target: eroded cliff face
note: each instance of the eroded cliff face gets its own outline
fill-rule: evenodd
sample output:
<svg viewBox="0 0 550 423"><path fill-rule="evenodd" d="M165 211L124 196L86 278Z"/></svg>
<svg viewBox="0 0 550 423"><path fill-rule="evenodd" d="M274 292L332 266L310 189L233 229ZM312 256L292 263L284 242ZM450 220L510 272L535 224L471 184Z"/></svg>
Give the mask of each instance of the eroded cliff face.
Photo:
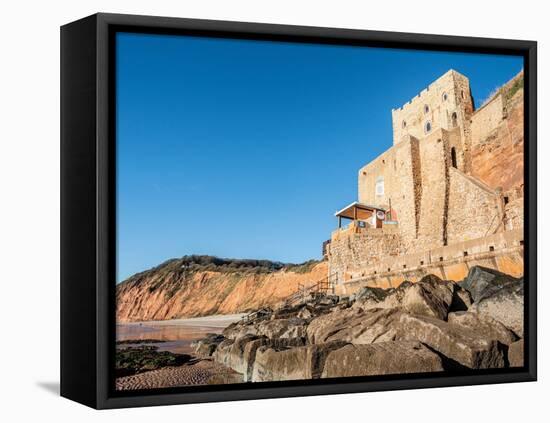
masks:
<svg viewBox="0 0 550 423"><path fill-rule="evenodd" d="M523 174L524 170L524 102L523 73L521 73L503 86L495 96L485 107L490 107L490 103L500 99L495 98L500 95L502 99L502 118L497 126L489 133L478 140L474 140L472 151L472 173L492 188L502 188L504 192L522 190L524 182Z"/></svg>
<svg viewBox="0 0 550 423"><path fill-rule="evenodd" d="M312 284L327 276L327 262L312 263L301 266L285 266L266 268L244 266L240 269L230 268L224 265L192 266L180 259L170 261L153 269L135 275L117 285L116 296L117 300L116 315L118 322L159 320L244 312L265 307L272 307L296 291L300 284Z"/></svg>

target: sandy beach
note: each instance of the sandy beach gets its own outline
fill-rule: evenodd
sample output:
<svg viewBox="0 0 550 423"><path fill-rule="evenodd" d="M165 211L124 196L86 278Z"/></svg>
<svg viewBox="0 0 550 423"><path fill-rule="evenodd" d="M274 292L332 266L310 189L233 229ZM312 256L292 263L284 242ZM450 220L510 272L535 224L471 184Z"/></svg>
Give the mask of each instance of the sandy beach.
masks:
<svg viewBox="0 0 550 423"><path fill-rule="evenodd" d="M131 326L135 325L142 326L177 326L198 327L202 327L225 328L230 324L241 319L247 313L237 313L239 314L216 315L191 318L177 319L154 321L133 322L123 323L120 324Z"/></svg>
<svg viewBox="0 0 550 423"><path fill-rule="evenodd" d="M193 354L194 352L190 344L195 340L203 338L209 333L221 333L224 328L235 321L239 321L244 314L232 314L230 315L215 315L202 317L159 321L130 322L126 323L118 323L116 327L116 337L117 341L156 339L163 342L148 344L158 347L159 351L169 351L175 353L180 353Z"/></svg>
<svg viewBox="0 0 550 423"><path fill-rule="evenodd" d="M196 340L204 338L208 333L221 333L223 329L232 323L241 319L244 314L233 314L229 315L215 315L202 317L159 321L152 321L121 323L117 323L117 341L130 341L130 344L121 344L119 348L138 347L144 345L156 347L157 351L168 351L172 353L195 355L191 343ZM193 358L190 362L176 367L171 366L123 377L117 377L116 382L116 390L123 390L162 388L182 386L242 382L242 375L210 359ZM158 342L151 342L151 340L158 340Z"/></svg>
<svg viewBox="0 0 550 423"><path fill-rule="evenodd" d="M239 383L243 381L242 376L231 369L224 366L209 359L205 359L176 367L168 367L130 376L116 378L116 390L125 390L149 389L211 384L230 383Z"/></svg>

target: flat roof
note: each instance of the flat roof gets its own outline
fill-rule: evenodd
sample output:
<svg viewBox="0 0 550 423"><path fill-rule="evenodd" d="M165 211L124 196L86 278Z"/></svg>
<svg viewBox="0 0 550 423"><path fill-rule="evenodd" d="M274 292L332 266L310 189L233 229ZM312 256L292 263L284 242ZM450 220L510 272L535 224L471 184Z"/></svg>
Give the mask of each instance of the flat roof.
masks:
<svg viewBox="0 0 550 423"><path fill-rule="evenodd" d="M354 219L355 216L360 219L367 219L371 217L374 212L380 210L385 212L386 210L380 207L364 204L355 201L335 213L335 216L343 217L351 219Z"/></svg>

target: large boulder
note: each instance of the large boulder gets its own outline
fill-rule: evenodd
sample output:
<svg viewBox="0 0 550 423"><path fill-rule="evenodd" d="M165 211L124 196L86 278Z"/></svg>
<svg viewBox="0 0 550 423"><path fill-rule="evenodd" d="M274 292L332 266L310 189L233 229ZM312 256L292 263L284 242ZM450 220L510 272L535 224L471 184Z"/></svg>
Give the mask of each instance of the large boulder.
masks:
<svg viewBox="0 0 550 423"><path fill-rule="evenodd" d="M444 370L441 358L421 343L416 341L400 341L396 342L384 342L367 345L355 345L349 344L328 354L322 374L322 378L395 374L437 372Z"/></svg>
<svg viewBox="0 0 550 423"><path fill-rule="evenodd" d="M227 339L221 342L213 354L214 360L226 366L231 368L237 372L243 374L247 372L249 364L245 359L245 348L247 344L260 338L254 335L253 335L247 335L236 339Z"/></svg>
<svg viewBox="0 0 550 423"><path fill-rule="evenodd" d="M498 321L487 315L471 312L453 312L448 314L448 322L452 324L462 326L471 330L484 338L497 340L503 344L509 345L516 341L518 338L515 334Z"/></svg>
<svg viewBox="0 0 550 423"><path fill-rule="evenodd" d="M449 281L444 281L433 275L427 275L418 282L414 283L405 282L396 289L383 290L378 288L365 288L359 292L354 307L366 310L377 308L397 308L415 314L431 316L445 320L453 300L455 289L454 283Z"/></svg>
<svg viewBox="0 0 550 423"><path fill-rule="evenodd" d="M254 382L311 379L311 373L307 367L307 363L308 347L303 347L291 348L282 350L278 350L268 347L260 347L256 352L251 381Z"/></svg>
<svg viewBox="0 0 550 423"><path fill-rule="evenodd" d="M465 324L454 324L429 316L415 315L404 312L399 309L375 309L364 311L352 308L338 313L331 313L313 320L308 328L308 342L313 343L323 343L337 341L351 343L357 345L403 340L412 341L420 341L447 358L445 364L449 366L459 364L473 369L481 368L504 367L504 347L495 337L494 332L501 328L502 339L513 339L513 335L497 325L490 336L486 333L480 333ZM510 338L504 338L506 333Z"/></svg>
<svg viewBox="0 0 550 423"><path fill-rule="evenodd" d="M487 290L482 297L476 300L469 310L483 315L487 315L502 323L508 328L514 331L520 337L524 337L524 288L523 279L516 279L496 289Z"/></svg>
<svg viewBox="0 0 550 423"><path fill-rule="evenodd" d="M208 357L212 355L218 346L225 338L223 335L208 333L205 338L195 341L191 345L195 352L199 357Z"/></svg>
<svg viewBox="0 0 550 423"><path fill-rule="evenodd" d="M306 320L296 317L292 317L294 318L282 319L268 320L261 322L257 325L257 331L258 335L265 336L270 339L288 339L306 337L306 332L307 324Z"/></svg>
<svg viewBox="0 0 550 423"><path fill-rule="evenodd" d="M485 297L491 296L496 292L510 284L517 283L518 279L494 269L487 268L480 266L475 266L470 269L466 278L458 284L470 293L474 302L478 301Z"/></svg>
<svg viewBox="0 0 550 423"><path fill-rule="evenodd" d="M257 322L251 321L241 321L233 323L225 328L222 333L225 338L233 340L247 335L258 335Z"/></svg>
<svg viewBox="0 0 550 423"><path fill-rule="evenodd" d="M354 296L355 301L362 301L373 300L377 302L383 301L390 293L394 291L394 289L387 289L372 287L362 287Z"/></svg>
<svg viewBox="0 0 550 423"><path fill-rule="evenodd" d="M304 337L306 336L307 320L296 317L289 317L291 318L269 320L271 319L264 319L254 322L243 322L229 326L223 331L223 335L229 339L238 339L248 335L261 336L265 336L271 339L286 339Z"/></svg>
<svg viewBox="0 0 550 423"><path fill-rule="evenodd" d="M468 291L457 284L454 285L454 290L452 302L449 310L450 312L467 311L473 302L471 295Z"/></svg>
<svg viewBox="0 0 550 423"><path fill-rule="evenodd" d="M397 334L396 328L392 323L402 312L397 309L376 309L366 310L351 308L314 319L310 324L307 330L308 340L311 343L324 343L334 341L342 341L357 344L369 344L375 342L381 342L394 340Z"/></svg>
<svg viewBox="0 0 550 423"><path fill-rule="evenodd" d="M274 348L270 346L262 346L257 349L254 362L251 380L254 382L314 379L321 377L325 361L330 352L341 347L346 344L339 342L334 342L320 345L312 345L290 348Z"/></svg>
<svg viewBox="0 0 550 423"><path fill-rule="evenodd" d="M258 348L266 346L278 350L284 350L299 347L303 347L305 344L304 338L294 338L270 339L264 336L248 335L235 339L225 339L217 347L212 356L214 360L225 366L230 368L243 375L244 381L251 381L253 368L256 359L256 355Z"/></svg>
<svg viewBox="0 0 550 423"><path fill-rule="evenodd" d="M256 360L256 353L259 348L269 344L269 340L264 337L257 339L253 340L245 344L243 352L243 356L241 362L243 363L242 370L243 378L244 382L252 381L253 372L254 364Z"/></svg>
<svg viewBox="0 0 550 423"><path fill-rule="evenodd" d="M402 313L397 321L392 322L397 331L396 339L405 340L414 340L422 342L448 359L447 366L458 364L473 369L500 368L505 366L504 347L496 340L488 338L469 328L426 316L413 315Z"/></svg>
<svg viewBox="0 0 550 423"><path fill-rule="evenodd" d="M508 359L510 367L524 367L524 340L520 339L509 346L508 353Z"/></svg>

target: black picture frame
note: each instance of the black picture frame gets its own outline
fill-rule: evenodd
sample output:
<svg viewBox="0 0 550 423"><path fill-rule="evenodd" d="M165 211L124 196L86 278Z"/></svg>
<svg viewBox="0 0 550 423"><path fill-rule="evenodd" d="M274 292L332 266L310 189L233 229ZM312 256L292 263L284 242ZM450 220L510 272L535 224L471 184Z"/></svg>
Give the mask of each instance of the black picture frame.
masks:
<svg viewBox="0 0 550 423"><path fill-rule="evenodd" d="M97 409L314 395L532 381L537 378L537 315L536 311L537 255L536 143L537 133L537 44L533 41L525 41L342 29L111 14L98 13L61 27L61 395ZM524 59L525 85L525 268L525 364L523 368L444 375L422 374L306 381L210 386L124 393L114 392L112 375L114 359L115 298L116 208L115 128L114 123L115 101L114 79L115 53L114 34L118 31L163 34L197 35L246 39L290 41L306 43L337 44L393 48L522 55Z"/></svg>

